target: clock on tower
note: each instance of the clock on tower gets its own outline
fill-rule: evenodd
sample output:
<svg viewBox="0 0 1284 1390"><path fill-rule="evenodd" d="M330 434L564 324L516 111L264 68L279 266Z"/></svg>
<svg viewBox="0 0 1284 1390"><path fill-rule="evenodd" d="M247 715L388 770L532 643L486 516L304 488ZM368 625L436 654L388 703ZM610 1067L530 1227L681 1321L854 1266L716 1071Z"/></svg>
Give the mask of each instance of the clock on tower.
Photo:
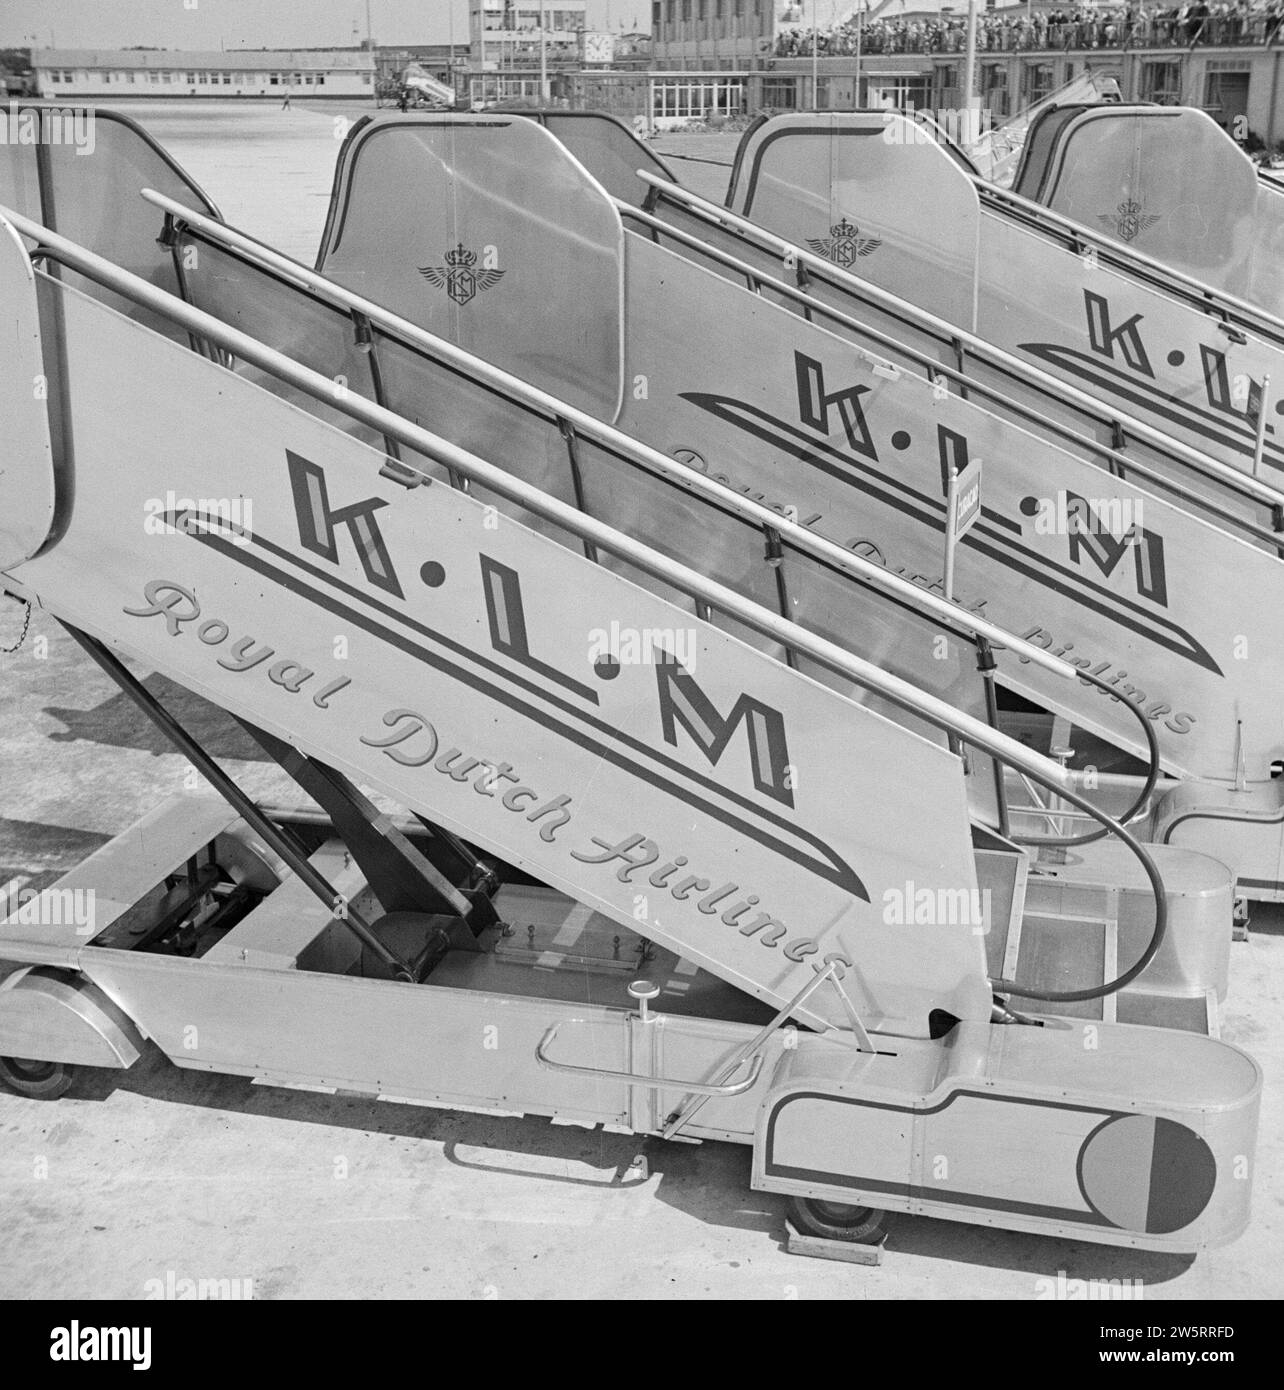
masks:
<svg viewBox="0 0 1284 1390"><path fill-rule="evenodd" d="M585 32L582 36L582 61L586 63L609 64L613 61L614 43L612 34L601 32Z"/></svg>

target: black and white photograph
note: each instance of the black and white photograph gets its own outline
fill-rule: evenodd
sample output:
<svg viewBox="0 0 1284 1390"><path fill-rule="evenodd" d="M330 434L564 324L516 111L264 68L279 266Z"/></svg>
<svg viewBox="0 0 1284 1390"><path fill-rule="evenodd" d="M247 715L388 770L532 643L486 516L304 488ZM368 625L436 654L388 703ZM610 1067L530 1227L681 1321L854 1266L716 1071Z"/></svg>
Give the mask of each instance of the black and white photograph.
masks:
<svg viewBox="0 0 1284 1390"><path fill-rule="evenodd" d="M15 1347L38 1369L79 1361L174 1375L229 1357L254 1307L184 1312L177 1304L274 1305L281 1336L327 1367L325 1303L353 1306L361 1341L393 1302L862 1302L956 1305L926 1355L947 1369L979 1301L1025 1304L1066 1367L1243 1361L1264 1305L1284 1295L1284 0L132 0L2 0L0 36L0 1284ZM905 1309L879 1340L909 1354L922 1333Z"/></svg>

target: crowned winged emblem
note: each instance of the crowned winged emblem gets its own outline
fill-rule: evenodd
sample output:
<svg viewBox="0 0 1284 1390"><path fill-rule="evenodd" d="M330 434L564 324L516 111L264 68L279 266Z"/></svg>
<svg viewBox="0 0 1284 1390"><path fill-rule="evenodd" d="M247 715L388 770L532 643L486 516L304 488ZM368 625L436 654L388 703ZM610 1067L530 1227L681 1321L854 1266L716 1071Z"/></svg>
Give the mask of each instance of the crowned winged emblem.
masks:
<svg viewBox="0 0 1284 1390"><path fill-rule="evenodd" d="M1126 200L1119 204L1114 214L1098 214L1099 221L1120 239L1129 242L1160 220L1159 215L1143 213L1141 202Z"/></svg>
<svg viewBox="0 0 1284 1390"><path fill-rule="evenodd" d="M843 267L851 266L857 257L868 256L882 244L882 238L869 236L861 237L859 229L845 218L830 228L830 238L808 239L808 244L815 254L822 256Z"/></svg>
<svg viewBox="0 0 1284 1390"><path fill-rule="evenodd" d="M452 300L462 306L472 300L478 292L492 288L506 273L503 269L474 270L478 255L459 244L445 253L446 266L419 267L419 273L435 287L445 289Z"/></svg>

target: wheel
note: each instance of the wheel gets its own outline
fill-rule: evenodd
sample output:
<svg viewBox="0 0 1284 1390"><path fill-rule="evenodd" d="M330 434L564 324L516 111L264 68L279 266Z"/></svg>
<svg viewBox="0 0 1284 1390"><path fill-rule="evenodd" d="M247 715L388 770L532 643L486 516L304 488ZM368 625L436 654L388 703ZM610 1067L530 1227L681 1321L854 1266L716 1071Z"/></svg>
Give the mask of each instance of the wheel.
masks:
<svg viewBox="0 0 1284 1390"><path fill-rule="evenodd" d="M883 1236L886 1212L877 1209L802 1197L792 1197L789 1206L789 1214L799 1232L804 1235L863 1244L877 1243Z"/></svg>
<svg viewBox="0 0 1284 1390"><path fill-rule="evenodd" d="M68 1064L11 1057L0 1057L0 1078L13 1090L22 1095L34 1098L55 1099L63 1095L70 1087L74 1078L74 1068Z"/></svg>

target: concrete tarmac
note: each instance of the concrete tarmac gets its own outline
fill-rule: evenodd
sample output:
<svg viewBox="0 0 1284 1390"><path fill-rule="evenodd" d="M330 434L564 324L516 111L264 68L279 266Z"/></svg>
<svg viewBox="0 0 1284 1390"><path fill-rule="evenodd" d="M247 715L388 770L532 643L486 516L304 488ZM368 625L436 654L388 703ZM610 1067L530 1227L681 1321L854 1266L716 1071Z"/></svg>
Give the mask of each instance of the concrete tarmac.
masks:
<svg viewBox="0 0 1284 1390"><path fill-rule="evenodd" d="M1258 909L1249 942L1235 945L1222 1035L1252 1052L1266 1072L1252 1226L1235 1245L1188 1260L919 1218L895 1218L879 1269L795 1257L785 1252L784 1200L749 1190L750 1151L726 1144L682 1145L551 1124L277 1089L176 1068L153 1049L129 1072L87 1075L59 1102L30 1101L0 1089L0 1298L139 1298L183 1280L229 1281L220 1289L264 1298L433 1298L1040 1299L1056 1278L1142 1281L1144 1299L1268 1299L1284 1295L1281 1135L1284 1118L1284 910ZM197 789L192 775L56 625L37 613L19 652L0 656L0 897L48 884L171 792ZM136 103L131 109L203 184L229 220L310 262L320 237L342 110L212 103ZM255 797L297 800L221 712L148 672L139 672ZM668 136L657 147L729 161L735 138ZM689 162L674 166L697 190L719 197L727 170ZM0 648L16 640L23 620L18 606L0 599ZM648 1157L649 1177L629 1169L639 1151Z"/></svg>

